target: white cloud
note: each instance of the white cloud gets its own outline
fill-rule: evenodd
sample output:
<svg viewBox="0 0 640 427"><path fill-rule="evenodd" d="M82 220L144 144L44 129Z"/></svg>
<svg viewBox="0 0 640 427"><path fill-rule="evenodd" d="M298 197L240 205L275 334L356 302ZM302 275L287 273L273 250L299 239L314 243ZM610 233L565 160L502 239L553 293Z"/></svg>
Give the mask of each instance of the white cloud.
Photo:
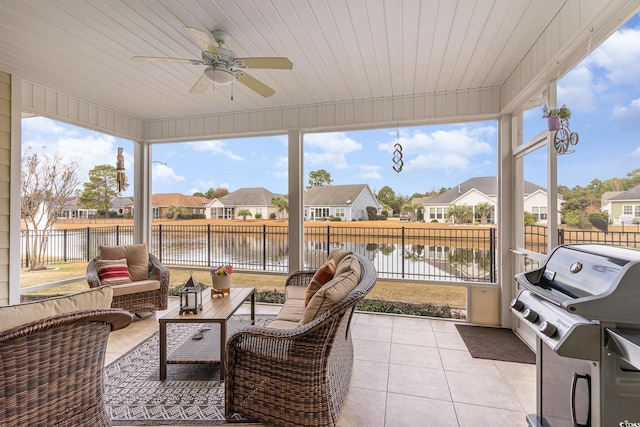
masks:
<svg viewBox="0 0 640 427"><path fill-rule="evenodd" d="M238 161L244 160L243 157L237 155L227 148L226 142L219 140L214 140L210 141L198 142L187 143L194 151L204 152L208 152L214 154L214 157L221 154L231 160Z"/></svg>
<svg viewBox="0 0 640 427"><path fill-rule="evenodd" d="M372 165L361 165L357 167L358 171L356 176L365 180L374 179L372 180L383 179L382 175L380 172L382 168L380 166Z"/></svg>
<svg viewBox="0 0 640 427"><path fill-rule="evenodd" d="M66 127L53 120L39 116L22 119L22 127L24 132L40 133L49 135L53 134L57 135L64 134L72 136L78 135L75 131L69 127Z"/></svg>
<svg viewBox="0 0 640 427"><path fill-rule="evenodd" d="M627 129L636 129L640 127L640 99L635 99L630 102L627 106L620 106L615 108L613 112L613 118L622 128Z"/></svg>
<svg viewBox="0 0 640 427"><path fill-rule="evenodd" d="M595 103L596 94L601 91L601 83L599 86L594 80L594 75L587 62L583 62L570 71L558 84L558 100L559 104L565 104L571 107L575 111L589 111L595 108Z"/></svg>
<svg viewBox="0 0 640 427"><path fill-rule="evenodd" d="M495 140L495 134L496 130L494 126L484 126L475 128L462 127L450 130L438 130L428 133L418 130L413 135L405 136L401 135L399 141L395 139L384 143L378 144L378 148L383 151L393 152L395 142L402 146L404 166L405 170L431 170L435 169L442 170L453 169L462 170L469 169L472 165L474 156L489 154L493 152L492 144L486 141L490 139Z"/></svg>
<svg viewBox="0 0 640 427"><path fill-rule="evenodd" d="M345 169L349 167L346 155L353 152L362 150L362 144L358 143L341 132L335 133L313 134L305 135L304 141L305 147L305 164L312 168L318 166L325 168Z"/></svg>
<svg viewBox="0 0 640 427"><path fill-rule="evenodd" d="M611 83L617 85L625 84L638 85L637 72L637 66L640 61L640 29L634 28L626 28L615 32L599 47L594 51L590 57L590 61L596 66L605 70L607 80Z"/></svg>
<svg viewBox="0 0 640 427"><path fill-rule="evenodd" d="M639 87L640 83L637 77L637 65L640 61L640 29L626 28L615 32L586 58L563 77L558 84L558 102L569 106L575 111L594 111L609 102L616 104L620 103L629 90L629 86Z"/></svg>
<svg viewBox="0 0 640 427"><path fill-rule="evenodd" d="M640 160L640 146L638 147L636 147L630 154L626 156L627 160L638 161Z"/></svg>
<svg viewBox="0 0 640 427"><path fill-rule="evenodd" d="M160 183L169 183L182 182L186 181L186 178L180 175L176 174L172 168L166 165L162 164L155 164L155 162L152 166L152 177L153 181Z"/></svg>
<svg viewBox="0 0 640 427"><path fill-rule="evenodd" d="M271 175L278 178L288 178L288 156L278 156L273 164L274 169Z"/></svg>
<svg viewBox="0 0 640 427"><path fill-rule="evenodd" d="M91 132L85 136L77 138L57 135L50 135L45 137L41 135L31 135L32 139L23 141L23 149L30 149L51 156L59 153L65 162L77 162L77 173L78 179L81 184L88 181L89 171L97 165L109 164L115 167L117 151L117 140L112 136ZM125 174L133 169L133 154L125 151ZM128 180L131 188L133 181L130 175Z"/></svg>

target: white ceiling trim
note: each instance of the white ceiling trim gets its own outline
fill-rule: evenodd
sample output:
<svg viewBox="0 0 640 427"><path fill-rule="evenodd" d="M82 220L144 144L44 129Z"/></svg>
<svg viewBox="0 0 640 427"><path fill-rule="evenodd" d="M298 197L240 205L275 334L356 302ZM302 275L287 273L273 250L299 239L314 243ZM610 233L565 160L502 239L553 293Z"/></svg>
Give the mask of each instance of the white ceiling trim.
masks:
<svg viewBox="0 0 640 427"><path fill-rule="evenodd" d="M399 97L383 99L344 102L289 108L285 108L158 120L144 121L144 141L153 143L162 142L178 142L216 138L261 135L286 134L290 129L299 129L305 132L352 130L378 127L418 125L497 119L500 109L500 88L486 88L484 89L416 96Z"/></svg>

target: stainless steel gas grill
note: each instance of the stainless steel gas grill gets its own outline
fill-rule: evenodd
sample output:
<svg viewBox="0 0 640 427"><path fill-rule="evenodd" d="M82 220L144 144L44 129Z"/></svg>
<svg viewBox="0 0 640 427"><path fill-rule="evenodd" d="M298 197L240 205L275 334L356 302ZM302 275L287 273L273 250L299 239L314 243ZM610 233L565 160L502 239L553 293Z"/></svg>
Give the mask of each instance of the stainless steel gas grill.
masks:
<svg viewBox="0 0 640 427"><path fill-rule="evenodd" d="M536 427L619 427L640 426L640 250L592 244L558 246L548 257L543 267L516 275L516 280L523 290L511 303L511 311L522 322L536 332L537 382L537 413L526 416L529 426Z"/></svg>

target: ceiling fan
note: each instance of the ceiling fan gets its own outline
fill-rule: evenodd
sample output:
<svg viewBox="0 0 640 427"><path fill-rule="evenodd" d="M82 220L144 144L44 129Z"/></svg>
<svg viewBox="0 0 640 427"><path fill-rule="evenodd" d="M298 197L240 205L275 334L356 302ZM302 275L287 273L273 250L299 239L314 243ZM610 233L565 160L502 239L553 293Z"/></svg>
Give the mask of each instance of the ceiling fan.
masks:
<svg viewBox="0 0 640 427"><path fill-rule="evenodd" d="M256 69L285 69L289 70L293 68L292 62L287 57L252 57L240 58L236 56L234 52L224 47L228 34L222 30L215 30L211 32L205 32L185 25L185 30L202 51L200 59L195 59L164 57L134 56L130 59L135 61L150 62L161 62L184 63L194 65L202 65L206 66L203 74L189 91L194 94L204 93L209 86L222 85L227 85L236 80L263 96L268 97L272 96L276 91L242 70L249 68Z"/></svg>

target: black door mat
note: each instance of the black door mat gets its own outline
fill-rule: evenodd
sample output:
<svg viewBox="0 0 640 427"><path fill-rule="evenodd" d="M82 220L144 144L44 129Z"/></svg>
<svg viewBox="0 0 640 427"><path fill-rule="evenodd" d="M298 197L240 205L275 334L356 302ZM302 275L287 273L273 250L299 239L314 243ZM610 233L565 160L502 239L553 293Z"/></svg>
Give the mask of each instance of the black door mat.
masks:
<svg viewBox="0 0 640 427"><path fill-rule="evenodd" d="M511 329L486 327L456 324L456 327L471 355L475 358L532 364L536 364L536 359L535 354Z"/></svg>

